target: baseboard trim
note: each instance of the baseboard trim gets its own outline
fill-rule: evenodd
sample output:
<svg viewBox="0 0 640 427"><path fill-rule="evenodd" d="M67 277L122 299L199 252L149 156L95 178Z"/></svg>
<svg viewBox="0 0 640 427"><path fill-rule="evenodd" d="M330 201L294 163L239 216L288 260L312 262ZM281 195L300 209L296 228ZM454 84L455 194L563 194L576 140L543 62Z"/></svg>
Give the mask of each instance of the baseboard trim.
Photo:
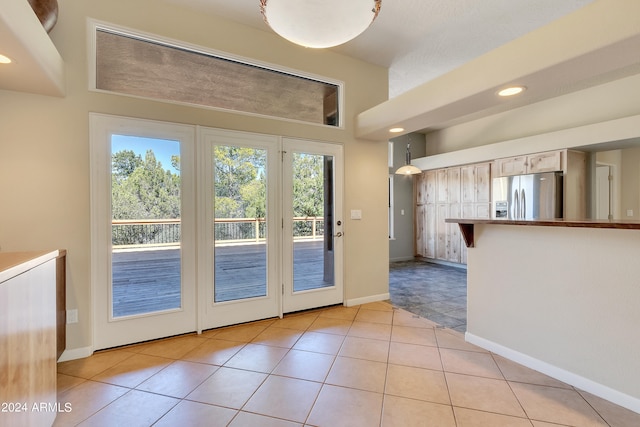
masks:
<svg viewBox="0 0 640 427"><path fill-rule="evenodd" d="M347 299L344 304L346 307L350 307L369 303L383 301L390 299L390 293L384 293L386 294L381 294L364 297L352 299Z"/></svg>
<svg viewBox="0 0 640 427"><path fill-rule="evenodd" d="M415 260L415 256L409 256L405 257L391 258L390 257L389 262L398 262L411 261Z"/></svg>
<svg viewBox="0 0 640 427"><path fill-rule="evenodd" d="M81 347L83 348L70 349L66 349L62 354L58 360L58 362L62 362L79 359L88 357L92 355L93 351L92 347Z"/></svg>
<svg viewBox="0 0 640 427"><path fill-rule="evenodd" d="M556 379L599 397L637 413L640 413L640 399L631 396L594 381L514 350L468 332L466 332L465 337L466 341L527 367L535 370Z"/></svg>

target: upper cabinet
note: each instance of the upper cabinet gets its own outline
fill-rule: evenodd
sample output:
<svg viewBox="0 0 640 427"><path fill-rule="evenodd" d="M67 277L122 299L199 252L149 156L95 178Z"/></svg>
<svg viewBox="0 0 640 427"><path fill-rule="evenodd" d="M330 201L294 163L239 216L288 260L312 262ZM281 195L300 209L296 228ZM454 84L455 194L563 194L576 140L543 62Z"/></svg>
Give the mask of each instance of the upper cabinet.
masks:
<svg viewBox="0 0 640 427"><path fill-rule="evenodd" d="M535 173L557 171L562 170L562 153L567 150L561 150L522 156L504 158L496 160L496 176L499 177Z"/></svg>
<svg viewBox="0 0 640 427"><path fill-rule="evenodd" d="M0 89L62 97L65 95L64 62L52 41L28 2L24 0L3 1L0 7L0 53L12 59L13 63L4 65L0 71Z"/></svg>

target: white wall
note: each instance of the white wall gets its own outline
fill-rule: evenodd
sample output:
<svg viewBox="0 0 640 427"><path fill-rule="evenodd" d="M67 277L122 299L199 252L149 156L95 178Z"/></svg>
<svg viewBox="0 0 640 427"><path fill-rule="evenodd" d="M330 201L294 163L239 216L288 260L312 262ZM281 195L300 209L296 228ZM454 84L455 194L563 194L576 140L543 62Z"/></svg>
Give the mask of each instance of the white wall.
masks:
<svg viewBox="0 0 640 427"><path fill-rule="evenodd" d="M388 292L387 180L387 141L376 143L354 139L354 118L356 114L386 100L388 70L326 51L311 50L292 45L269 31L260 31L201 14L188 12L155 0L83 0L58 0L60 12L57 25L50 34L66 64L67 97L57 98L0 90L0 246L3 251L67 248L67 308L78 309L79 323L67 327L67 349L85 348L91 346L90 243L89 141L88 112L95 112L335 142L344 144L345 162L345 211L360 209L364 215L361 221L345 220L345 298L350 301L384 297ZM97 93L88 91L87 21L89 17L146 32L343 81L345 85L345 129L337 129Z"/></svg>
<svg viewBox="0 0 640 427"><path fill-rule="evenodd" d="M475 225L475 247L468 250L468 315L467 340L640 413L640 336L636 329L640 322L640 265L637 261L640 250L640 230L621 230L581 228L495 225Z"/></svg>

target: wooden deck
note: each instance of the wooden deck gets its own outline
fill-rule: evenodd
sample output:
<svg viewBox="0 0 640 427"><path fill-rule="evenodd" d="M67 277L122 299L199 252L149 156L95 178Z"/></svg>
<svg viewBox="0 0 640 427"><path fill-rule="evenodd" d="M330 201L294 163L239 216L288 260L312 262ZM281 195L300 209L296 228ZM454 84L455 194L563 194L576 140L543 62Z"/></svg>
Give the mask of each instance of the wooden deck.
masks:
<svg viewBox="0 0 640 427"><path fill-rule="evenodd" d="M114 317L118 317L172 309L180 307L180 282L181 272L179 248L166 249L115 251L112 258L113 302ZM215 289L215 301L220 302L262 296L266 295L266 246L261 244L221 246L216 248ZM294 291L325 287L333 285L323 280L324 272L323 241L302 241L294 243Z"/></svg>

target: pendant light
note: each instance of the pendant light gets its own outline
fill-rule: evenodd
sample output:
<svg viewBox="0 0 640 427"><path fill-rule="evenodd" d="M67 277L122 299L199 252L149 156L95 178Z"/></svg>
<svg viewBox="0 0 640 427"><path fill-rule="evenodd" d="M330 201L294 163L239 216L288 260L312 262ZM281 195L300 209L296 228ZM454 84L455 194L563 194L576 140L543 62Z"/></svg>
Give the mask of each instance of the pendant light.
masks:
<svg viewBox="0 0 640 427"><path fill-rule="evenodd" d="M376 18L380 10L382 0L260 0L260 9L266 23L280 36L298 45L313 48L327 48L342 44L354 38L366 30Z"/></svg>
<svg viewBox="0 0 640 427"><path fill-rule="evenodd" d="M415 166L411 165L410 143L408 142L406 152L406 164L398 169L395 173L401 175L411 175L423 173L420 169Z"/></svg>

